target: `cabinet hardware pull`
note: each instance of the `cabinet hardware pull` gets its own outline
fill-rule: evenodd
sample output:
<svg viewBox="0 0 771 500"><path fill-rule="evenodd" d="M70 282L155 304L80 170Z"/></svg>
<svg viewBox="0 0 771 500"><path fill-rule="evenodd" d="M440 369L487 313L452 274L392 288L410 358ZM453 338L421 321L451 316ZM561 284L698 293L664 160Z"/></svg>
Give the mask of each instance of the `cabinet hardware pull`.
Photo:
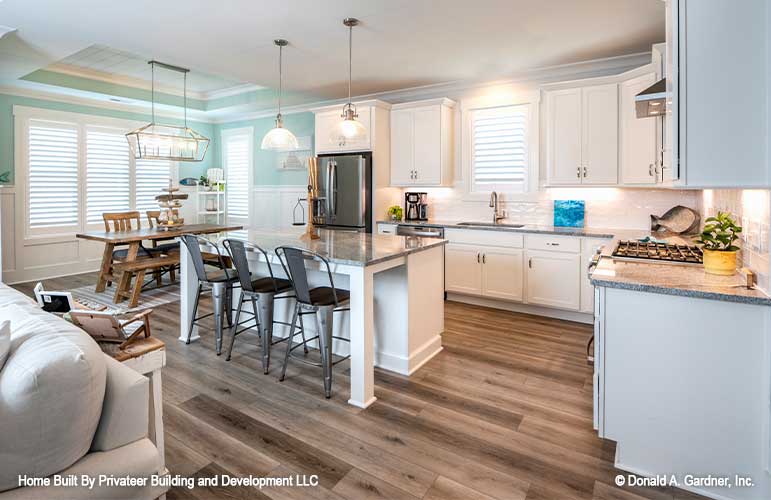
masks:
<svg viewBox="0 0 771 500"><path fill-rule="evenodd" d="M583 177L586 178L587 176L588 169L585 165L583 168Z"/></svg>
<svg viewBox="0 0 771 500"><path fill-rule="evenodd" d="M528 265L528 267L532 269L532 258L529 258Z"/></svg>
<svg viewBox="0 0 771 500"><path fill-rule="evenodd" d="M581 168L579 165L577 168L577 178L581 179Z"/></svg>
<svg viewBox="0 0 771 500"><path fill-rule="evenodd" d="M552 246L557 246L561 245L559 243L547 242L547 245Z"/></svg>
<svg viewBox="0 0 771 500"><path fill-rule="evenodd" d="M480 260L480 253L478 253L477 256L477 261L478 263L482 262Z"/></svg>
<svg viewBox="0 0 771 500"><path fill-rule="evenodd" d="M649 176L654 176L653 170L654 166L654 164L649 164Z"/></svg>
<svg viewBox="0 0 771 500"><path fill-rule="evenodd" d="M486 254L483 254L482 257L482 263L485 264L486 264Z"/></svg>

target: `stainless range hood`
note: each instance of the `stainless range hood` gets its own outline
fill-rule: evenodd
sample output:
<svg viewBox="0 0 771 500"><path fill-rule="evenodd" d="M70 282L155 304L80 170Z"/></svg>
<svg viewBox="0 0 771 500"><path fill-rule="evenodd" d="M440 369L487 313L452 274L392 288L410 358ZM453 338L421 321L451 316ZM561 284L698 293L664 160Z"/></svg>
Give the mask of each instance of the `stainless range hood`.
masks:
<svg viewBox="0 0 771 500"><path fill-rule="evenodd" d="M642 118L662 116L665 112L666 106L666 79L662 79L635 96L636 114L637 118Z"/></svg>

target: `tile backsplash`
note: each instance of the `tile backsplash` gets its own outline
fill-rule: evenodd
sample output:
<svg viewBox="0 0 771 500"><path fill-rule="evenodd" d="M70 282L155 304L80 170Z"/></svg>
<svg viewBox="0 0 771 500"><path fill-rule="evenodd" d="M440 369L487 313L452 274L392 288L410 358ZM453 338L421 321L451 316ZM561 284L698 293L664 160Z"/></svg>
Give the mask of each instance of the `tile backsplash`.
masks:
<svg viewBox="0 0 771 500"><path fill-rule="evenodd" d="M535 193L529 193L516 198L501 196L502 206L507 212L508 222L517 223L551 225L553 221L553 200L585 200L585 226L592 228L627 229L650 229L650 215L661 215L674 206L683 205L698 210L701 202L701 191L604 188L551 188ZM428 192L430 205L429 217L436 220L449 221L488 221L492 216L492 210L488 205L487 199L472 199L460 189L446 188L419 189Z"/></svg>
<svg viewBox="0 0 771 500"><path fill-rule="evenodd" d="M771 190L716 189L714 190L704 190L702 194L701 209L704 218L716 215L718 211L727 212L733 214L737 221L743 228L740 244L742 248L740 265L748 268L757 274L759 287L766 291L771 290L771 274L769 270L769 253L770 241L769 226L771 222Z"/></svg>

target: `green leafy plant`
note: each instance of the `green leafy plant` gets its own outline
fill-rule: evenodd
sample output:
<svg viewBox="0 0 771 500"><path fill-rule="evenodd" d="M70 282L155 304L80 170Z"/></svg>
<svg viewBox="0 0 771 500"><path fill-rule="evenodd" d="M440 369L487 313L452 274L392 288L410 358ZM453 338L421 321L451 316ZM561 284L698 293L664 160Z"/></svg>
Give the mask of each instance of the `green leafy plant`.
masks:
<svg viewBox="0 0 771 500"><path fill-rule="evenodd" d="M209 186L209 180L207 176L203 175L201 175L199 179L199 185L204 186Z"/></svg>
<svg viewBox="0 0 771 500"><path fill-rule="evenodd" d="M732 243L739 239L739 235L742 231L742 227L737 225L731 214L724 212L718 212L717 217L710 217L705 220L705 226L702 233L697 237L695 241L702 244L705 250L722 251L736 251L740 248Z"/></svg>
<svg viewBox="0 0 771 500"><path fill-rule="evenodd" d="M388 215L392 217L392 219L397 220L401 220L403 215L403 210L401 206L395 205L388 208Z"/></svg>

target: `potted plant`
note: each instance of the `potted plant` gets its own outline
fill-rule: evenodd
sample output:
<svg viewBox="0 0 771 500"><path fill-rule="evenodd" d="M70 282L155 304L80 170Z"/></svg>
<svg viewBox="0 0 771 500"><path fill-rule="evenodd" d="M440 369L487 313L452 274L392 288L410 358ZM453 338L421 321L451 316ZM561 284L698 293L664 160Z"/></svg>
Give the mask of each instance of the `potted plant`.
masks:
<svg viewBox="0 0 771 500"><path fill-rule="evenodd" d="M716 217L710 217L705 220L705 226L702 232L695 241L702 244L704 269L707 273L719 275L734 275L736 268L737 253L740 248L733 244L739 237L743 227L737 225L731 214L719 211Z"/></svg>
<svg viewBox="0 0 771 500"><path fill-rule="evenodd" d="M401 206L395 205L388 208L388 215L391 221L401 221L403 214L403 210Z"/></svg>
<svg viewBox="0 0 771 500"><path fill-rule="evenodd" d="M201 175L199 179L199 186L203 187L202 191L210 191L211 189L208 177L204 175Z"/></svg>

